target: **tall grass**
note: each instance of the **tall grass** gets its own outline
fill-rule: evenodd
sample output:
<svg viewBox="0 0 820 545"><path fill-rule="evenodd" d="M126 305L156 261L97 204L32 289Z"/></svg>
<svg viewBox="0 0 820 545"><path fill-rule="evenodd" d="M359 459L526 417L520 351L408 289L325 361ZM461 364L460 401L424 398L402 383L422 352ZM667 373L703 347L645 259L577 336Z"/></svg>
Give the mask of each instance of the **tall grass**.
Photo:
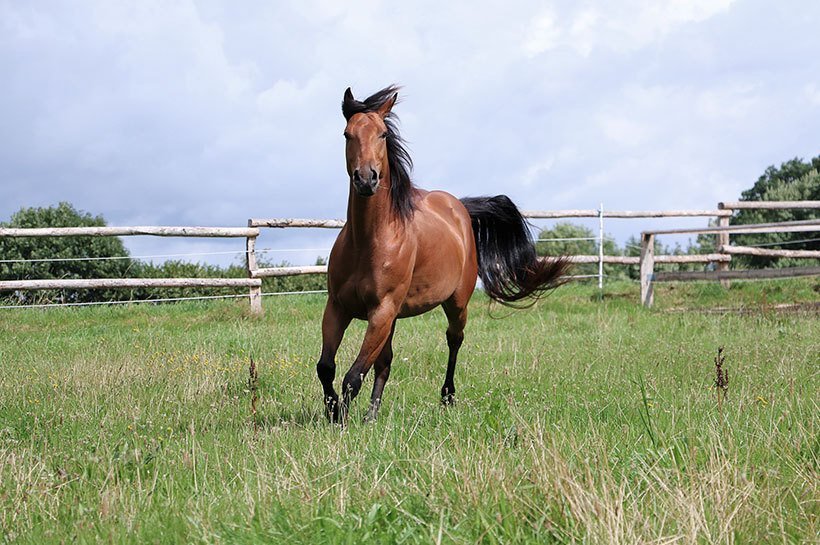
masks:
<svg viewBox="0 0 820 545"><path fill-rule="evenodd" d="M443 313L432 313L398 324L395 339L395 359L377 424L362 424L368 391L354 405L347 429L325 422L314 368L320 345L321 295L265 300L265 318L253 319L242 302L195 303L145 307L0 312L0 534L6 542L401 543L791 543L816 541L818 533L818 414L820 323L814 313L711 314L640 309L634 285L614 286L602 303L588 286L566 286L528 311L501 310L476 296L456 374L457 405L445 410L437 400L447 361ZM657 296L658 304L700 306L731 299L752 301L770 289L769 301L814 296L815 283L804 282L739 284L728 295L686 285ZM353 323L338 356L340 377L357 353L364 325ZM720 346L731 380L720 410L715 399L715 355ZM256 379L248 378L252 356Z"/></svg>

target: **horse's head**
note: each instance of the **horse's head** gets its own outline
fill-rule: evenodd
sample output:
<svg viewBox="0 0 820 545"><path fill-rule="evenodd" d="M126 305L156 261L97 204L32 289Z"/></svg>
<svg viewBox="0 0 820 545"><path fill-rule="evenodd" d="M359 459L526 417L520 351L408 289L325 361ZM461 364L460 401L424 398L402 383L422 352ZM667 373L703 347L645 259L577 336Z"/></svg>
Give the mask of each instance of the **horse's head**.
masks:
<svg viewBox="0 0 820 545"><path fill-rule="evenodd" d="M344 133L346 141L346 155L347 171L354 190L361 196L368 197L373 195L380 186L380 182L388 172L388 137L392 135L385 121L397 99L397 93L393 92L378 107L368 108L368 104L356 100L349 87L345 92L342 107L344 116L347 121Z"/></svg>

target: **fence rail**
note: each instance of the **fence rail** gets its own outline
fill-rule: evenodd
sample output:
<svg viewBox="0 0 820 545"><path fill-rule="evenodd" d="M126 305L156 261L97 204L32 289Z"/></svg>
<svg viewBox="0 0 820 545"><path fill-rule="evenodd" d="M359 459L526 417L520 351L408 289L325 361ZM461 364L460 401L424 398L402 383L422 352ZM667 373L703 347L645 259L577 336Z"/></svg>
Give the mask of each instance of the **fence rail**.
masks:
<svg viewBox="0 0 820 545"><path fill-rule="evenodd" d="M0 228L0 237L53 237L76 236L132 236L145 235L171 237L226 237L245 238L251 236L258 236L259 228L213 227L145 226L115 227L101 226L99 227L71 227L49 228Z"/></svg>
<svg viewBox="0 0 820 545"><path fill-rule="evenodd" d="M820 201L720 202L716 210L605 211L602 204L599 209L580 209L549 211L527 211L522 214L529 219L599 218L599 236L589 239L598 241L598 254L569 256L571 263L598 263L598 274L581 276L596 277L602 287L604 264L639 265L641 269L641 301L648 306L652 303L652 282L675 280L719 280L723 282L737 278L779 278L788 272L728 271L733 255L752 255L776 257L820 258L820 251L765 249L746 246L731 246L729 240L730 234L761 233L782 233L819 231L820 221L814 220L745 226L741 225L731 226L728 222L736 209L820 209ZM246 239L245 255L248 278L72 279L0 281L0 291L14 290L167 287L232 287L247 288L252 312L261 314L262 278L327 273L327 266L277 267L258 267L256 243L263 228L313 228L340 229L346 224L341 219L253 218L248 220L247 227L199 227L163 226L32 228L0 228L0 237L124 236L199 237L229 237ZM641 257L603 255L604 231L603 219L672 218L677 217L711 217L717 219L718 226L695 229L668 229L642 232ZM717 252L698 255L654 255L654 236L670 234L713 234L717 236ZM665 263L714 263L717 271L654 272L654 265ZM793 269L794 275L818 274L818 266Z"/></svg>
<svg viewBox="0 0 820 545"><path fill-rule="evenodd" d="M764 279L787 278L806 276L813 276L820 275L820 267L793 267L781 269L756 269L740 270L718 271L671 271L655 273L654 282L665 281L683 281L733 279Z"/></svg>
<svg viewBox="0 0 820 545"><path fill-rule="evenodd" d="M335 219L313 219L291 218L272 218L270 219L252 219L248 220L249 227L287 228L287 227L300 228L342 228L345 224L345 220Z"/></svg>
<svg viewBox="0 0 820 545"><path fill-rule="evenodd" d="M780 209L820 209L820 201L812 201L809 200L805 201L738 201L722 202L718 204L718 209L727 209L731 211L745 209L761 209L765 210Z"/></svg>
<svg viewBox="0 0 820 545"><path fill-rule="evenodd" d="M0 291L62 289L72 289L163 288L198 287L261 287L261 279L247 278L110 278L108 279L61 279L0 281Z"/></svg>
<svg viewBox="0 0 820 545"><path fill-rule="evenodd" d="M609 218L620 218L625 219L648 218L693 217L728 217L732 215L732 210L683 210L661 211L605 211L590 209L588 210L568 210L546 211L526 211L522 212L522 216L533 219L589 218L596 218L600 217Z"/></svg>
<svg viewBox="0 0 820 545"><path fill-rule="evenodd" d="M796 250L768 249L746 246L730 246L721 246L720 251L727 254L734 255L746 255L770 257L783 258L820 258L820 251L810 250Z"/></svg>
<svg viewBox="0 0 820 545"><path fill-rule="evenodd" d="M690 228L659 230L649 231L655 235L686 234L718 234L722 233L741 234L770 233L782 233L805 232L814 231L811 227L817 226L820 220L802 220L798 221L740 225L699 228Z"/></svg>
<svg viewBox="0 0 820 545"><path fill-rule="evenodd" d="M720 253L712 253L710 254L676 255L662 255L656 256L656 262L669 264L700 263L727 262L731 261L731 256ZM640 263L640 257L636 256L616 256L604 255L602 258L604 264L637 265ZM599 263L601 256L595 255L576 255L567 257L568 262L576 264L588 264Z"/></svg>
<svg viewBox="0 0 820 545"><path fill-rule="evenodd" d="M303 266L301 267L279 267L259 268L251 271L251 277L254 278L277 277L281 277L308 274L327 274L327 266Z"/></svg>

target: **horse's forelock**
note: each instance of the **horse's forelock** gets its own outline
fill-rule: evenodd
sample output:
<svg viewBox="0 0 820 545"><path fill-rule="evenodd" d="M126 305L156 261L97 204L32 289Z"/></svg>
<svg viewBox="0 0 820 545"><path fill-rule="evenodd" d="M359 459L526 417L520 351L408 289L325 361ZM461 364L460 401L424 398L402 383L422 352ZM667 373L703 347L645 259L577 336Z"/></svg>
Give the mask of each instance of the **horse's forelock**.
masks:
<svg viewBox="0 0 820 545"><path fill-rule="evenodd" d="M391 85L373 94L362 101L357 100L353 97L352 93L346 92L342 104L342 110L344 118L349 121L351 117L357 113L366 113L376 111L385 103L398 93L400 86L395 85ZM396 103L399 103L397 98Z"/></svg>

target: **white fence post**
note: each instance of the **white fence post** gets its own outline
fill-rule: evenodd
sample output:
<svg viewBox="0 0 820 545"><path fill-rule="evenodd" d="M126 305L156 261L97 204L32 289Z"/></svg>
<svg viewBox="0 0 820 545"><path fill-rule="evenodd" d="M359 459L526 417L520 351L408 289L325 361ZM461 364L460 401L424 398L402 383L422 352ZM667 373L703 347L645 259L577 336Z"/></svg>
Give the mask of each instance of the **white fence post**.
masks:
<svg viewBox="0 0 820 545"><path fill-rule="evenodd" d="M604 212L603 203L600 203L599 212L599 250L598 255L599 259L598 276L598 285L599 291L603 292L603 266L604 262L603 258L604 252L604 220L603 222Z"/></svg>
<svg viewBox="0 0 820 545"><path fill-rule="evenodd" d="M246 240L246 265L249 278L253 278L258 266L255 252L256 236L248 236ZM249 291L249 296L251 311L252 315L260 315L263 313L261 297L261 285L257 287L251 287ZM252 228L252 220L248 220L248 226Z"/></svg>
<svg viewBox="0 0 820 545"><path fill-rule="evenodd" d="M717 234L717 245L716 252L724 253L723 248L729 245L730 239L729 232L721 232ZM730 216L718 216L718 227L728 227L730 224ZM717 263L716 266L717 271L721 272L725 272L729 270L729 262L723 261ZM723 288L729 289L731 281L723 278L719 282ZM720 202L718 205L718 209L725 210L724 203Z"/></svg>
<svg viewBox="0 0 820 545"><path fill-rule="evenodd" d="M641 240L640 273L641 302L647 308L652 306L653 302L653 297L654 257L654 247L655 235L650 233L642 233Z"/></svg>

